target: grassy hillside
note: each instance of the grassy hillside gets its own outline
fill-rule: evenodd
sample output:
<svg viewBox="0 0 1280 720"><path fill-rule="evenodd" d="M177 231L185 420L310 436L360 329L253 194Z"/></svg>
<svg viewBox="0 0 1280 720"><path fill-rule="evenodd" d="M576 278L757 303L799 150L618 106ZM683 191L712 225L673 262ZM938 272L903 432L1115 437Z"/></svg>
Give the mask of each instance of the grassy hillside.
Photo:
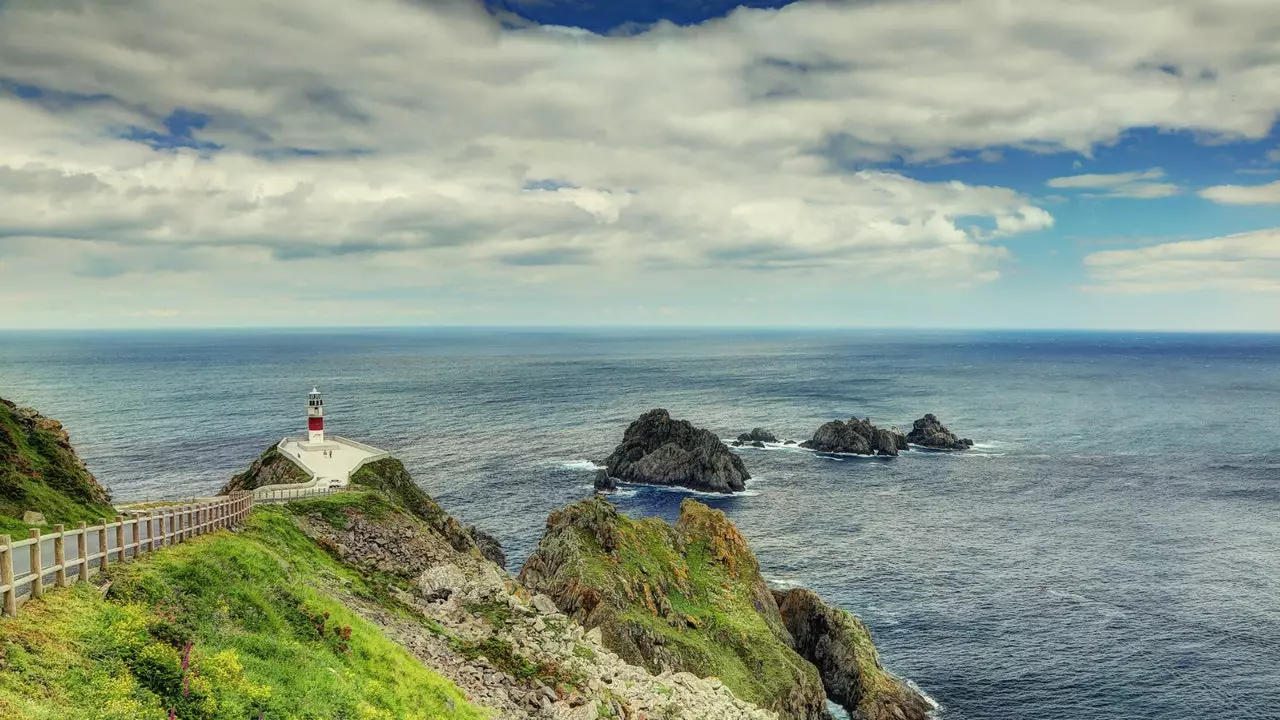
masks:
<svg viewBox="0 0 1280 720"><path fill-rule="evenodd" d="M28 526L20 520L26 511L36 511L44 515L48 525L62 523L70 525L80 521L93 523L102 518L112 518L115 514L109 494L95 479L72 449L66 432L58 422L0 398L0 533L25 537Z"/></svg>
<svg viewBox="0 0 1280 720"><path fill-rule="evenodd" d="M825 714L824 692L816 669L788 647L785 626L745 540L721 512L689 499L682 502L680 519L674 527L659 518L633 519L621 514L599 495L551 514L541 545L522 570L521 578L530 589L550 594L560 608L590 627L600 627L606 645L627 660L655 670L685 670L701 677L716 676L741 699L778 711L785 718L819 718Z"/></svg>
<svg viewBox="0 0 1280 720"><path fill-rule="evenodd" d="M35 720L77 718L164 720L172 710L180 720L265 718L330 719L470 719L483 717L457 690L336 600L330 589L341 585L358 594L374 594L361 575L331 558L298 530L286 509L260 506L240 533L218 532L109 570L110 588L104 598L96 588L83 585L26 604L17 618L0 618L0 717ZM188 670L183 671L183 657L189 652Z"/></svg>

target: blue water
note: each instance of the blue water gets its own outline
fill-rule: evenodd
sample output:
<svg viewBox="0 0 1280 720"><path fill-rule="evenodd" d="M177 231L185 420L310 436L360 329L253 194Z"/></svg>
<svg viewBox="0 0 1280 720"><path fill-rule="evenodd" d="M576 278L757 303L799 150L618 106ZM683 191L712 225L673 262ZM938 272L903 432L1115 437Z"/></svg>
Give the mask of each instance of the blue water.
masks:
<svg viewBox="0 0 1280 720"><path fill-rule="evenodd" d="M910 453L895 459L829 459L796 450L742 451L754 479L743 497L701 499L726 511L746 534L771 580L804 584L869 621L888 667L913 679L942 705L947 720L1280 718L1280 337L1183 335L611 332L374 331L0 335L0 395L62 419L92 470L123 500L210 492L278 437L302 430L304 394L316 383L327 393L328 429L397 451L417 478L452 513L500 535L517 567L538 540L547 512L589 492L589 462L608 454L630 419L659 406L729 437L757 425L802 440L824 421L854 414L901 427L928 411L979 444L971 454ZM684 493L644 488L614 498L629 513L674 518Z"/></svg>

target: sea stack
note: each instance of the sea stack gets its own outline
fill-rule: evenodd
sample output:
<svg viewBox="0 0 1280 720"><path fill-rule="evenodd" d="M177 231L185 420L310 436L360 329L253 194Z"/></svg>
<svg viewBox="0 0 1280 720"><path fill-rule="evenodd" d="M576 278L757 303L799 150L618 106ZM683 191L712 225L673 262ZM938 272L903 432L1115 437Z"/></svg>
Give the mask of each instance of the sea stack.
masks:
<svg viewBox="0 0 1280 720"><path fill-rule="evenodd" d="M815 432L812 439L801 443L801 447L821 452L867 455L897 456L900 450L908 449L907 438L896 430L875 427L869 419L860 419L855 417L846 422L836 420L824 424Z"/></svg>
<svg viewBox="0 0 1280 720"><path fill-rule="evenodd" d="M626 429L622 441L605 461L608 476L622 482L667 486L680 486L704 492L727 493L745 490L745 481L751 477L741 460L713 433L683 420L673 420L665 409L654 409L642 415Z"/></svg>
<svg viewBox="0 0 1280 720"><path fill-rule="evenodd" d="M932 414L927 414L913 423L913 430L905 437L908 443L935 450L967 450L973 446L973 441L967 438L959 438L944 425Z"/></svg>

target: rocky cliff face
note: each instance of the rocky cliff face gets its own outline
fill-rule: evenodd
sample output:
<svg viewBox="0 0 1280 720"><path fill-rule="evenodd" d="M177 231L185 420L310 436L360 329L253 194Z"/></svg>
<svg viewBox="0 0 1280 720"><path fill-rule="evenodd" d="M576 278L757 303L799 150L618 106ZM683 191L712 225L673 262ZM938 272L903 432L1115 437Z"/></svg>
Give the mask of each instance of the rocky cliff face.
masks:
<svg viewBox="0 0 1280 720"><path fill-rule="evenodd" d="M895 430L875 427L869 419L860 419L855 417L846 422L836 420L824 424L815 433L812 439L799 444L803 447L821 452L872 455L898 456L899 451L909 449L905 436Z"/></svg>
<svg viewBox="0 0 1280 720"><path fill-rule="evenodd" d="M605 646L599 630L590 631L559 611L549 597L537 595L482 556L475 547L459 549L449 528L460 525L437 507L427 512L409 512L382 492L348 493L288 504L305 533L335 557L362 572L366 582L378 589L373 594L348 592L343 602L371 621L436 672L454 682L473 703L490 709L502 720L595 720L606 718L637 720L777 720L777 716L737 698L722 682L673 671L653 674L624 660Z"/></svg>
<svg viewBox="0 0 1280 720"><path fill-rule="evenodd" d="M866 626L856 617L840 609L827 606L814 592L804 589L774 592L779 610L794 641L794 649L817 667L829 697L857 720L926 720L932 707L920 694L884 669Z"/></svg>
<svg viewBox="0 0 1280 720"><path fill-rule="evenodd" d="M247 470L234 476L220 489L218 494L224 495L237 491L246 491L269 485L304 483L311 479L310 475L278 451L277 446L273 444L256 459Z"/></svg>
<svg viewBox="0 0 1280 720"><path fill-rule="evenodd" d="M684 487L707 492L728 493L745 489L745 482L750 476L740 458L728 449L719 438L708 430L697 428L687 421L672 419L666 410L656 409L644 414L627 428L622 441L605 462L608 476L624 482Z"/></svg>
<svg viewBox="0 0 1280 720"><path fill-rule="evenodd" d="M25 514L30 520L43 515L43 524L70 523L81 521L91 522L114 516L109 493L94 477L72 447L68 434L59 422L28 408L20 408L10 401L0 399L0 518L8 529L17 531Z"/></svg>
<svg viewBox="0 0 1280 720"><path fill-rule="evenodd" d="M966 438L959 438L946 427L932 414L927 414L913 423L913 429L906 437L907 442L928 448L942 450L966 450L973 446L973 441Z"/></svg>
<svg viewBox="0 0 1280 720"><path fill-rule="evenodd" d="M739 697L776 712L781 718L819 720L826 717L824 694L816 669L791 649L791 637L747 543L723 513L689 499L682 502L680 519L674 527L657 518L634 520L618 513L612 505L598 496L552 513L538 550L527 561L519 576L528 589L548 595L560 610L584 626L599 630L604 644L624 659L657 672L685 671L701 677L716 676Z"/></svg>

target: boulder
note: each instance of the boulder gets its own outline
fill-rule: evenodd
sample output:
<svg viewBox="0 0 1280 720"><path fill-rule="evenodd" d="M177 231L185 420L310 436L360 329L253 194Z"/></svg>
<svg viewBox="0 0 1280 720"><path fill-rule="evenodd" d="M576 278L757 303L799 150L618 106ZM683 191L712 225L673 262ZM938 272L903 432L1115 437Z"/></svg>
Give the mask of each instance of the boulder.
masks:
<svg viewBox="0 0 1280 720"><path fill-rule="evenodd" d="M913 423L913 428L906 438L906 442L923 447L940 450L966 450L973 446L973 441L967 438L959 438L944 425L932 414L927 414Z"/></svg>
<svg viewBox="0 0 1280 720"><path fill-rule="evenodd" d="M779 442L776 436L771 432L762 428L757 427L750 432L739 435L737 440L745 444L749 444L757 442L764 443L775 443Z"/></svg>
<svg viewBox="0 0 1280 720"><path fill-rule="evenodd" d="M603 469L596 472L594 483L594 489L598 492L611 492L617 490L617 485L615 480L609 475L608 471Z"/></svg>
<svg viewBox="0 0 1280 720"><path fill-rule="evenodd" d="M25 511L22 517L22 522L27 525L45 525L47 521L43 513L28 510L30 511Z"/></svg>
<svg viewBox="0 0 1280 720"><path fill-rule="evenodd" d="M504 569L506 568L506 559L500 541L495 537L472 525L466 528L466 533L471 537L482 556Z"/></svg>
<svg viewBox="0 0 1280 720"><path fill-rule="evenodd" d="M816 666L829 698L844 707L850 716L862 720L926 720L933 707L923 696L883 667L866 625L859 619L846 611L828 606L812 591L800 588L786 591L773 591L776 603L793 641L793 649Z"/></svg>
<svg viewBox="0 0 1280 720"><path fill-rule="evenodd" d="M896 430L876 427L867 419L859 419L855 417L846 422L836 420L823 424L815 433L812 439L801 443L800 446L821 452L867 455L897 456L900 450L908 449L906 438Z"/></svg>
<svg viewBox="0 0 1280 720"><path fill-rule="evenodd" d="M665 409L655 409L644 414L627 428L622 441L606 460L607 475L623 482L668 486L680 486L705 492L728 493L745 490L745 481L751 477L741 460L712 432L694 426L686 420L673 420Z"/></svg>

